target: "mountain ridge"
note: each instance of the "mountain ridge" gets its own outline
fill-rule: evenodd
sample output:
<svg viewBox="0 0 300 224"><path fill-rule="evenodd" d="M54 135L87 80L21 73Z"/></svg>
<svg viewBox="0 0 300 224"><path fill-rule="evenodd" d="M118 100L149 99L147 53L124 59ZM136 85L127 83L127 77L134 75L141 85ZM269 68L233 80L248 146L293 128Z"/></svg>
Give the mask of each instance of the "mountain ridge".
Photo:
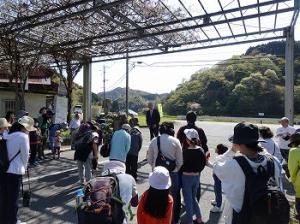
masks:
<svg viewBox="0 0 300 224"><path fill-rule="evenodd" d="M149 101L154 101L160 98L167 96L170 93L157 94L159 93L150 93L145 91L132 89L129 89L129 93L128 91L129 97L140 96L144 98ZM121 97L124 97L126 93L126 88L124 87L118 87L114 89L105 93L106 98L108 99L115 100ZM103 97L103 92L99 92L97 95L100 97Z"/></svg>

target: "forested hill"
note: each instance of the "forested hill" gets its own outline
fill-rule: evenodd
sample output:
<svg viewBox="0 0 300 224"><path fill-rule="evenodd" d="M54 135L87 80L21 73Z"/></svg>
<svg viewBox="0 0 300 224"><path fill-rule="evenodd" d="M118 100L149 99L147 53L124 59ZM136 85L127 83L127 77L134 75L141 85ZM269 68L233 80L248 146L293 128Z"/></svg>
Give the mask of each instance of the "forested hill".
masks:
<svg viewBox="0 0 300 224"><path fill-rule="evenodd" d="M269 48L265 45L261 45L247 49L247 54L233 57L220 63L212 68L200 71L192 75L190 80L181 84L168 96L164 102L164 110L170 114L184 114L193 107L194 109L198 110L199 114L212 115L247 116L257 116L258 113L263 112L266 117L278 116L282 116L284 112L284 80L285 62L283 58L273 55L264 53L269 49L272 44L269 44ZM298 43L295 53L295 112L300 114L300 48ZM280 56L281 49L274 43L274 49Z"/></svg>

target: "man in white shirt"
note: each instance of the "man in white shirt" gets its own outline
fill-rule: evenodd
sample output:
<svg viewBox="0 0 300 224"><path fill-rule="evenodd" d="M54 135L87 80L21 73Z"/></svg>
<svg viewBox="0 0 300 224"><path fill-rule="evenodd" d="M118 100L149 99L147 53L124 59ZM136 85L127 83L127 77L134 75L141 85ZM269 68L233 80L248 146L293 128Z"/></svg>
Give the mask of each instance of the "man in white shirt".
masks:
<svg viewBox="0 0 300 224"><path fill-rule="evenodd" d="M279 127L276 132L276 136L278 139L278 143L282 157L286 160L284 161L288 162L288 158L289 152L290 147L288 145L290 142L290 136L295 133L296 129L293 127L289 125L289 120L287 117L283 117L282 119L281 117L280 123L282 126L283 127Z"/></svg>

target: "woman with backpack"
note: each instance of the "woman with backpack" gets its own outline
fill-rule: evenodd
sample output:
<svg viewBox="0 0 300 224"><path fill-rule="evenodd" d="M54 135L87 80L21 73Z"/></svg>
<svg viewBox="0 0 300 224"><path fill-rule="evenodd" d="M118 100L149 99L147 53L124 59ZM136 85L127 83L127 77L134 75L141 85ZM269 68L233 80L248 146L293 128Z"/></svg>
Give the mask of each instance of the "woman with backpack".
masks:
<svg viewBox="0 0 300 224"><path fill-rule="evenodd" d="M91 166L92 160L96 162L96 166L97 165L98 157L98 141L99 137L98 133L93 130L92 129L91 125L87 123L82 123L79 128L75 141L74 145L75 149L74 160L77 160L77 162L79 177L80 184L84 184L90 180L92 176Z"/></svg>
<svg viewBox="0 0 300 224"><path fill-rule="evenodd" d="M13 224L17 223L18 201L20 192L20 188L22 176L25 172L29 156L29 138L28 133L35 130L34 125L34 120L28 116L24 116L20 118L13 124L8 134L4 134L3 137L6 141L6 145L8 154L8 160L10 161L8 169L1 178L1 183L0 204L0 217L1 223L4 219L6 224Z"/></svg>
<svg viewBox="0 0 300 224"><path fill-rule="evenodd" d="M182 173L182 190L185 204L186 214L186 219L184 223L191 224L196 223L203 224L201 213L199 205L197 201L197 191L200 181L200 173L204 168L206 164L206 158L204 150L199 146L199 137L198 132L194 129L185 129L184 133L186 136L186 141L189 147L185 150L183 150L183 165L181 169ZM194 223L193 218L194 213L196 216L196 220Z"/></svg>
<svg viewBox="0 0 300 224"><path fill-rule="evenodd" d="M169 192L169 188L171 187L171 180L169 175L169 171L165 168L157 165L149 176L149 182L150 186L148 190L142 194L138 207L137 214L137 220L138 224L171 224L172 220L173 199Z"/></svg>

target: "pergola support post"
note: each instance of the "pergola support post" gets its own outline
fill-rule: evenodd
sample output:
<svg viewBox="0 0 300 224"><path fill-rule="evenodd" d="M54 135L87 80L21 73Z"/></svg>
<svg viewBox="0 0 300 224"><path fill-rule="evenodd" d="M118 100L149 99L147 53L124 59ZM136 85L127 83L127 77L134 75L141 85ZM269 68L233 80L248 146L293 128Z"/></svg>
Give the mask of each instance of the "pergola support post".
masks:
<svg viewBox="0 0 300 224"><path fill-rule="evenodd" d="M129 62L128 51L126 54L126 114L128 117L129 103Z"/></svg>
<svg viewBox="0 0 300 224"><path fill-rule="evenodd" d="M289 118L291 126L292 125L294 124L294 30L292 27L286 30L286 36L285 57L285 116Z"/></svg>
<svg viewBox="0 0 300 224"><path fill-rule="evenodd" d="M92 100L91 95L91 59L85 59L83 66L83 121L85 122L90 121L92 117L91 112L91 106Z"/></svg>

